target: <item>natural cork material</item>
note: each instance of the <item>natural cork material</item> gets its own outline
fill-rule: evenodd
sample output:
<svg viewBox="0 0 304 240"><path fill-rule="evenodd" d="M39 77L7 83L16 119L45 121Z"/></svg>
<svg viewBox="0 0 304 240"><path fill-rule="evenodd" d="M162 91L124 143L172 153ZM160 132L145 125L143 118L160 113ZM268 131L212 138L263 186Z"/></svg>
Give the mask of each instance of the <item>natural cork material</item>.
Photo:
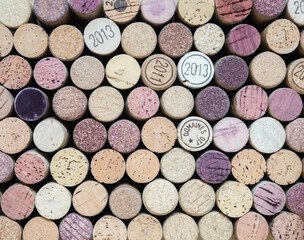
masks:
<svg viewBox="0 0 304 240"><path fill-rule="evenodd" d="M0 58L1 58L5 57L11 53L13 46L13 37L12 33L7 27L2 24L0 24Z"/></svg>
<svg viewBox="0 0 304 240"><path fill-rule="evenodd" d="M14 102L14 98L10 91L5 88L6 87L0 86L0 120L1 120L11 115L13 111Z"/></svg>
<svg viewBox="0 0 304 240"><path fill-rule="evenodd" d="M107 1L103 1L103 6L105 14L108 18L119 24L125 24L130 22L135 19L135 18L138 13L140 6L140 1L138 0L126 0L121 3L120 1L114 0L111 0Z"/></svg>
<svg viewBox="0 0 304 240"><path fill-rule="evenodd" d="M23 240L38 240L42 239L55 240L59 240L59 231L58 227L53 221L46 219L42 217L35 217L28 221L24 228L23 233Z"/></svg>
<svg viewBox="0 0 304 240"><path fill-rule="evenodd" d="M4 216L0 216L0 238L4 240L21 240L22 238L22 228L20 224L19 226L19 223L8 218Z"/></svg>
<svg viewBox="0 0 304 240"><path fill-rule="evenodd" d="M9 181L13 178L15 174L14 173L14 166L15 162L9 155L2 152L0 152L0 163L1 167L0 172L0 183L3 183Z"/></svg>
<svg viewBox="0 0 304 240"><path fill-rule="evenodd" d="M298 59L293 61L289 64L287 68L286 83L288 86L296 91L300 94L303 95L304 93L304 83L302 80L303 71L304 67L304 58L300 58Z"/></svg>
<svg viewBox="0 0 304 240"><path fill-rule="evenodd" d="M111 239L127 240L127 229L124 223L120 219L113 216L107 215L102 217L96 222L96 223L93 230L93 236L94 240L101 240L108 239L113 238Z"/></svg>

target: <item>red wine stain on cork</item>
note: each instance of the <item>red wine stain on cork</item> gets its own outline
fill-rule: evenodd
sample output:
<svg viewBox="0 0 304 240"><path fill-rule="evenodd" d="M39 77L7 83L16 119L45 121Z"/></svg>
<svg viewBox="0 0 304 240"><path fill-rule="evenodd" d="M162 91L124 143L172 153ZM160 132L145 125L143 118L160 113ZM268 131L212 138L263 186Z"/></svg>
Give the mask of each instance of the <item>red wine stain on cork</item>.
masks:
<svg viewBox="0 0 304 240"><path fill-rule="evenodd" d="M83 14L88 14L92 13L102 4L102 0L70 0L70 6L76 11Z"/></svg>
<svg viewBox="0 0 304 240"><path fill-rule="evenodd" d="M281 14L285 8L287 1L285 0L253 0L254 8L257 12L263 16L271 18L277 16Z"/></svg>
<svg viewBox="0 0 304 240"><path fill-rule="evenodd" d="M304 152L304 118L298 118L287 125L286 130L286 142L289 147L293 150L297 152Z"/></svg>
<svg viewBox="0 0 304 240"><path fill-rule="evenodd" d="M8 181L12 177L14 169L14 164L13 160L9 155L4 153L0 151L0 167L1 165L0 172L0 183L2 183Z"/></svg>
<svg viewBox="0 0 304 240"><path fill-rule="evenodd" d="M46 23L54 23L60 20L65 16L68 11L69 7L67 0L35 0L34 5L34 12L38 19Z"/></svg>
<svg viewBox="0 0 304 240"><path fill-rule="evenodd" d="M304 204L303 206L304 198L304 183L300 183L295 185L287 192L287 204L289 209L296 214L297 214L300 216L304 216Z"/></svg>
<svg viewBox="0 0 304 240"><path fill-rule="evenodd" d="M220 15L225 19L233 23L240 22L246 18L249 14L251 12L252 6L253 5L252 0L234 0L230 1L224 0L216 0L216 8Z"/></svg>

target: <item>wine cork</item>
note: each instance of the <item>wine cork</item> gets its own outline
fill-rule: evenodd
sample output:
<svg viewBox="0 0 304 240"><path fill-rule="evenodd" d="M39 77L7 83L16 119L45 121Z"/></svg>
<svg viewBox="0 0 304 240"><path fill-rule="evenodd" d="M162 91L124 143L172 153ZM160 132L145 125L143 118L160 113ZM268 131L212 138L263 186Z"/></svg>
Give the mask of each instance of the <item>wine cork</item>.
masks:
<svg viewBox="0 0 304 240"><path fill-rule="evenodd" d="M107 133L106 129L103 124L91 118L87 118L82 120L78 122L73 131L73 140L77 148L85 152L91 153L99 151L105 144L107 139Z"/></svg>
<svg viewBox="0 0 304 240"><path fill-rule="evenodd" d="M215 55L216 54L223 48L225 41L225 35L223 31L218 25L212 23L208 23L204 25L197 28L194 34L194 45L196 49L197 50L209 56Z"/></svg>
<svg viewBox="0 0 304 240"><path fill-rule="evenodd" d="M165 90L171 86L175 81L177 74L177 70L175 62L169 57L163 54L154 54L149 57L145 60L141 66L141 78L144 84L148 87L156 91L160 91Z"/></svg>
<svg viewBox="0 0 304 240"><path fill-rule="evenodd" d="M213 128L213 142L217 148L218 148L222 151L227 152L237 152L243 148L247 143L249 138L249 131L245 123L239 119L238 118L230 117L226 117L215 124Z"/></svg>
<svg viewBox="0 0 304 240"><path fill-rule="evenodd" d="M301 175L302 162L298 155L292 151L284 149L281 150L271 155L267 160L267 174L270 179L274 182L280 185L287 185L295 183L299 178Z"/></svg>
<svg viewBox="0 0 304 240"><path fill-rule="evenodd" d="M131 219L138 215L141 209L142 205L141 193L135 188L130 185L126 184L122 184L114 189L111 193L109 199L109 205L112 212L115 216L119 218L124 220L129 219Z"/></svg>
<svg viewBox="0 0 304 240"><path fill-rule="evenodd" d="M109 19L105 18L98 18L93 20L85 27L84 34L84 40L86 45L90 51L96 54L103 56L111 54L115 52L120 45L121 37L121 33L116 23Z"/></svg>
<svg viewBox="0 0 304 240"><path fill-rule="evenodd" d="M267 222L265 218L261 215L255 212L251 211L250 211L235 222L235 226L234 226L236 238L240 240L251 239L262 240L266 240L267 237L269 232L269 227Z"/></svg>
<svg viewBox="0 0 304 240"><path fill-rule="evenodd" d="M157 44L157 36L153 28L149 25L143 22L136 22L127 26L124 30L122 34L121 45L124 52L129 55L137 59L142 59L147 57L151 55L155 49Z"/></svg>
<svg viewBox="0 0 304 240"><path fill-rule="evenodd" d="M128 239L131 240L161 240L162 238L162 227L159 221L154 217L150 215L146 214L140 214L131 221L128 226Z"/></svg>
<svg viewBox="0 0 304 240"><path fill-rule="evenodd" d="M95 216L99 214L103 211L107 204L108 200L108 193L105 187L101 184L95 181L93 181L89 180L84 182L78 186L75 190L73 194L72 203L75 210L80 214L84 216L89 217Z"/></svg>
<svg viewBox="0 0 304 240"><path fill-rule="evenodd" d="M48 175L49 171L49 163L47 159L40 153L36 150L29 150L21 155L17 160L15 166L15 174L18 179L25 184L36 184L40 182L45 179Z"/></svg>
<svg viewBox="0 0 304 240"><path fill-rule="evenodd" d="M286 193L286 205L289 210L298 215L302 217L304 216L304 207L302 203L303 203L304 199L304 183L297 183L288 189Z"/></svg>
<svg viewBox="0 0 304 240"><path fill-rule="evenodd" d="M105 87L100 87L94 90L90 96L89 98L88 107L90 112L93 117L99 121L106 122L111 122L117 119L122 113L124 109L124 100L120 92L114 88L107 86L103 86Z"/></svg>
<svg viewBox="0 0 304 240"><path fill-rule="evenodd" d="M300 94L303 95L304 93L304 85L302 79L304 77L302 77L304 69L304 58L300 58L300 59L295 60L290 63L287 68L286 82L288 86L296 91Z"/></svg>
<svg viewBox="0 0 304 240"><path fill-rule="evenodd" d="M195 171L195 160L191 153L181 148L173 148L168 152L163 155L161 159L161 172L164 177L168 180L172 182L177 184L179 183L183 183L189 180L193 175Z"/></svg>
<svg viewBox="0 0 304 240"><path fill-rule="evenodd" d="M36 147L40 150L44 152L54 152L66 146L69 140L69 134L65 126L60 122L54 118L47 118L36 125L33 135L33 140Z"/></svg>
<svg viewBox="0 0 304 240"><path fill-rule="evenodd" d="M21 240L22 238L22 228L18 223L18 222L12 220L4 216L0 216L0 238L4 240Z"/></svg>
<svg viewBox="0 0 304 240"><path fill-rule="evenodd" d="M150 213L155 215L162 216L166 215L173 211L176 207L178 203L178 193L175 186L170 182L164 179L160 178L156 179L150 183L145 187L142 195L143 203L145 207Z"/></svg>
<svg viewBox="0 0 304 240"><path fill-rule="evenodd" d="M96 18L101 15L102 11L102 5L103 7L102 0L69 0L69 2L70 6L75 14L79 17L84 20L88 20Z"/></svg>
<svg viewBox="0 0 304 240"><path fill-rule="evenodd" d="M191 92L187 88L180 86L173 86L169 88L162 94L160 102L161 102L161 108L163 113L167 116L173 119L182 119L187 117L192 111L194 107L194 98Z"/></svg>
<svg viewBox="0 0 304 240"><path fill-rule="evenodd" d="M45 31L44 29L37 25L35 24L29 23L21 26L17 29L14 35L14 46L18 53L24 57L34 59L40 58L46 54L48 49L48 35Z"/></svg>
<svg viewBox="0 0 304 240"><path fill-rule="evenodd" d="M214 150L209 150L202 154L197 160L196 165L196 169L197 173L202 180L208 183L213 184L217 184L221 183L226 180L229 175L231 171L231 164L229 159L224 153Z"/></svg>
<svg viewBox="0 0 304 240"><path fill-rule="evenodd" d="M240 57L232 55L228 55L221 58L215 63L215 82L221 87L228 91L236 90L237 89L244 85L248 78L249 74L247 63Z"/></svg>
<svg viewBox="0 0 304 240"><path fill-rule="evenodd" d="M249 56L256 52L256 51L259 47L261 42L261 38L260 34L256 28L254 26L246 24L239 24L230 30L226 40L226 44L230 52L233 54L243 57Z"/></svg>
<svg viewBox="0 0 304 240"><path fill-rule="evenodd" d="M32 13L32 11L30 3L26 0L3 0L1 1L0 2L0 22L7 27L13 29L15 29L22 25L26 23L30 20Z"/></svg>
<svg viewBox="0 0 304 240"><path fill-rule="evenodd" d="M154 116L157 112L159 108L160 104L159 98L156 92L153 90L147 87L138 87L131 91L126 100L126 107L128 112L130 116L137 120L146 120Z"/></svg>
<svg viewBox="0 0 304 240"><path fill-rule="evenodd" d="M191 32L189 28L183 24L181 23L173 22L175 23L170 23L163 27L158 37L158 44L161 51L166 55L172 58L177 58L181 57L190 51L191 48L193 44L193 37Z"/></svg>
<svg viewBox="0 0 304 240"><path fill-rule="evenodd" d="M232 110L233 112L236 116L245 120L255 120L262 117L266 112L267 111L268 103L268 98L267 94L261 87L254 85L247 85L239 90L233 98L232 103Z"/></svg>
<svg viewBox="0 0 304 240"><path fill-rule="evenodd" d="M7 27L2 24L0 24L0 59L4 57L5 57L10 54L13 48L13 37L12 33Z"/></svg>
<svg viewBox="0 0 304 240"><path fill-rule="evenodd" d="M68 121L74 121L80 119L85 113L87 109L87 98L85 94L80 90L77 88L73 86L67 86L63 88L62 88L56 92L52 100L52 106L54 111L57 116L63 120Z"/></svg>
<svg viewBox="0 0 304 240"><path fill-rule="evenodd" d="M297 51L299 54L303 56L304 54L304 31L302 30L300 34L300 42L298 46Z"/></svg>
<svg viewBox="0 0 304 240"><path fill-rule="evenodd" d="M259 24L267 22L276 18L284 11L286 5L286 1L284 0L265 1L263 0L257 0L253 1L253 7L252 14L253 20Z"/></svg>
<svg viewBox="0 0 304 240"><path fill-rule="evenodd" d="M200 91L196 97L195 102L195 106L197 114L203 118L209 121L214 121L218 120L222 118L228 113L230 106L230 102L229 97L225 91L218 87L209 86L201 91Z"/></svg>
<svg viewBox="0 0 304 240"><path fill-rule="evenodd" d="M252 194L250 190L247 186L242 183L235 181L230 181L232 180L224 182L221 186L220 186L216 192L216 203L218 207L223 213L229 217L234 218L238 218L242 216L248 212L252 206L253 202L253 199Z"/></svg>
<svg viewBox="0 0 304 240"><path fill-rule="evenodd" d="M160 25L164 24L170 20L173 16L175 12L176 8L176 4L175 0L141 0L140 6L141 14L141 15L145 21L153 25Z"/></svg>
<svg viewBox="0 0 304 240"><path fill-rule="evenodd" d="M8 182L9 181L13 178L14 174L14 166L15 162L14 161L9 155L4 153L0 151L0 163L1 167L0 172L0 183Z"/></svg>
<svg viewBox="0 0 304 240"><path fill-rule="evenodd" d="M252 79L254 83L266 89L268 89L276 87L280 84L282 83L285 78L286 74L286 66L285 62L282 57L277 54L268 51L264 52L263 52L258 55L254 57L249 66L251 79Z"/></svg>
<svg viewBox="0 0 304 240"><path fill-rule="evenodd" d="M35 66L34 71L34 78L37 84L42 88L48 90L55 90L61 87L66 83L68 76L68 71L64 64L59 59L51 57L41 59Z"/></svg>
<svg viewBox="0 0 304 240"><path fill-rule="evenodd" d="M271 116L279 120L280 121L292 121L296 119L301 113L303 108L303 104L302 100L300 96L295 90L288 88L279 88L270 94L269 98L269 102L268 111Z"/></svg>
<svg viewBox="0 0 304 240"><path fill-rule="evenodd" d="M300 33L298 28L294 23L289 20L285 19L278 19L273 22L267 26L261 34L263 43L266 48L278 54L288 54L292 52L298 47L300 39Z"/></svg>
<svg viewBox="0 0 304 240"><path fill-rule="evenodd" d="M93 236L93 225L91 221L89 219L82 216L76 213L71 213L67 215L61 220L59 227L60 235L60 240L78 239L91 240Z"/></svg>
<svg viewBox="0 0 304 240"><path fill-rule="evenodd" d="M118 89L123 90L129 89L135 86L139 80L140 76L140 66L136 59L133 58L133 57L126 54L119 54L121 55L117 55L110 59L106 66L106 77L109 83L114 87Z"/></svg>
<svg viewBox="0 0 304 240"><path fill-rule="evenodd" d="M69 190L63 186L53 182L49 182L41 188L40 189L37 194L35 200L35 205L38 212L41 216L47 219L54 220L60 219L61 218L65 216L68 212L71 206L71 200L72 196Z"/></svg>
<svg viewBox="0 0 304 240"><path fill-rule="evenodd" d="M27 148L30 144L32 140L32 131L28 125L23 121L22 120L15 117L9 117L0 121L0 132L2 133L0 136L0 151L3 151L4 153L11 154L15 154L19 153Z"/></svg>
<svg viewBox="0 0 304 240"><path fill-rule="evenodd" d="M167 218L164 223L163 226L163 239L166 240L183 240L185 239L190 240L194 240L198 239L198 227L196 223L193 218L183 213L174 213L174 214Z"/></svg>
<svg viewBox="0 0 304 240"><path fill-rule="evenodd" d="M91 172L95 179L101 183L112 184L117 182L124 176L125 172L125 161L123 156L118 152L112 149L103 149L94 155L91 162Z"/></svg>
<svg viewBox="0 0 304 240"><path fill-rule="evenodd" d="M4 192L4 193L1 199L1 208L3 212L5 215L13 220L23 220L29 217L34 210L35 195L36 193L31 189L25 185L21 184L15 184L11 186Z"/></svg>
<svg viewBox="0 0 304 240"><path fill-rule="evenodd" d="M84 49L84 38L81 32L75 27L71 25L61 25L53 30L50 35L49 40L49 48L52 55L62 61L72 61L78 58L82 53Z"/></svg>
<svg viewBox="0 0 304 240"><path fill-rule="evenodd" d="M208 240L220 239L224 240L228 240L232 237L233 231L233 225L230 219L221 213L217 211L212 211L201 218L198 223L199 231L199 236L201 239Z"/></svg>
<svg viewBox="0 0 304 240"><path fill-rule="evenodd" d="M195 217L202 216L206 214L212 210L215 204L215 194L214 190L210 185L205 183L201 180L197 179L191 179L191 180L182 185L182 186L179 191L179 204L185 213Z"/></svg>
<svg viewBox="0 0 304 240"><path fill-rule="evenodd" d="M71 79L75 86L83 90L93 90L101 85L104 79L105 74L104 67L101 61L98 59L92 56L83 56L74 61L73 63L70 71Z"/></svg>
<svg viewBox="0 0 304 240"><path fill-rule="evenodd" d="M285 240L292 239L296 240L300 240L304 238L304 223L302 219L297 215L289 212L284 211L279 214L270 222L269 226L272 239L277 240L283 239Z"/></svg>
<svg viewBox="0 0 304 240"><path fill-rule="evenodd" d="M64 186L68 187L72 187L77 185L81 183L86 177L88 173L89 167L89 162L84 154L78 150L74 148L70 147L71 148L66 148L59 151L53 156L50 165L50 171L52 176L56 182Z"/></svg>
<svg viewBox="0 0 304 240"><path fill-rule="evenodd" d="M101 217L96 223L93 230L93 236L94 240L115 239L123 240L127 240L127 230L125 224L120 219L113 216L107 215L102 217Z"/></svg>
<svg viewBox="0 0 304 240"><path fill-rule="evenodd" d="M223 24L235 24L243 21L251 12L253 4L253 0L244 0L246 1L239 0L232 2L231 0L230 2L223 0L216 0L215 3L215 15L218 20Z"/></svg>
<svg viewBox="0 0 304 240"><path fill-rule="evenodd" d="M34 8L34 12L38 20L48 27L55 27L66 23L69 19L69 5L67 0L35 0L33 8Z"/></svg>
<svg viewBox="0 0 304 240"><path fill-rule="evenodd" d="M206 23L211 19L214 13L214 1L212 0L202 1L204 2L197 0L179 0L177 6L177 12L180 19L185 23L190 26L194 27L205 24Z"/></svg>
<svg viewBox="0 0 304 240"><path fill-rule="evenodd" d="M14 98L10 91L5 88L6 87L0 86L0 111L0 120L1 120L11 115L13 111L14 102Z"/></svg>
<svg viewBox="0 0 304 240"><path fill-rule="evenodd" d="M173 122L168 119L164 117L154 117L150 119L144 124L144 125L141 131L141 138L143 143L147 149L153 152L159 153L163 153L169 151L174 145L177 138L177 130Z"/></svg>
<svg viewBox="0 0 304 240"><path fill-rule="evenodd" d="M122 2L121 1L113 0L103 1L103 6L105 14L108 18L115 22L119 24L125 24L130 22L135 19L135 18L138 13L140 5L140 1L138 0L126 0Z"/></svg>
<svg viewBox="0 0 304 240"><path fill-rule="evenodd" d="M138 127L132 122L128 120L120 120L112 124L108 131L108 140L111 147L115 150L121 153L130 153L134 151L138 146L140 142L140 131Z"/></svg>
<svg viewBox="0 0 304 240"><path fill-rule="evenodd" d="M42 91L37 88L29 87L21 90L16 96L14 102L14 107L15 111L19 117L20 118L25 121L36 121L46 116L49 110L50 105L48 96Z"/></svg>
<svg viewBox="0 0 304 240"><path fill-rule="evenodd" d="M302 176L304 179L304 159L302 159L303 170L302 171Z"/></svg>
<svg viewBox="0 0 304 240"><path fill-rule="evenodd" d="M266 153L270 154L276 152L282 148L285 142L286 135L283 127L281 123L275 119L270 117L264 117L257 120L250 125L249 129L250 135L249 142L253 148L262 153Z"/></svg>
<svg viewBox="0 0 304 240"><path fill-rule="evenodd" d="M160 169L160 165L158 157L152 152L148 150L144 149L141 149L134 152L127 158L126 165L126 171L128 175L134 182L139 183L147 183L153 180L158 174Z"/></svg>
<svg viewBox="0 0 304 240"><path fill-rule="evenodd" d="M35 217L28 221L24 228L23 235L23 240L39 240L44 239L55 240L59 240L59 230L57 226L53 221L46 219L42 217Z"/></svg>
<svg viewBox="0 0 304 240"><path fill-rule="evenodd" d="M210 58L204 54L196 51L192 51L184 55L179 61L177 66L178 72L178 78L181 83L187 87L192 89L196 89L204 87L210 83L214 75L214 67L212 62Z"/></svg>
<svg viewBox="0 0 304 240"><path fill-rule="evenodd" d="M192 116L187 118L180 122L177 128L178 136L178 141L181 146L185 149L194 152L200 151L206 148L210 145L212 141L213 133L212 129L210 125L205 119L198 117L196 117Z"/></svg>
<svg viewBox="0 0 304 240"><path fill-rule="evenodd" d="M284 190L278 185L276 183L264 180L260 182L252 189L253 197L253 205L254 209L265 216L271 216L276 214L282 211L286 202L286 198Z"/></svg>
<svg viewBox="0 0 304 240"><path fill-rule="evenodd" d="M303 18L304 9L303 2L302 2L298 0L288 0L286 5L285 14L286 18L287 18L294 22L297 26L301 27L304 26L304 16Z"/></svg>
<svg viewBox="0 0 304 240"><path fill-rule="evenodd" d="M28 61L20 56L16 55L10 55L6 57L0 62L0 83L5 87L9 89L15 90L20 89L26 86L30 83L32 76L32 69Z"/></svg>
<svg viewBox="0 0 304 240"><path fill-rule="evenodd" d="M236 180L247 185L249 184L253 184L258 183L264 176L265 171L266 173L266 163L265 159L262 154L252 149L244 149L236 154L232 159L231 164L232 174Z"/></svg>

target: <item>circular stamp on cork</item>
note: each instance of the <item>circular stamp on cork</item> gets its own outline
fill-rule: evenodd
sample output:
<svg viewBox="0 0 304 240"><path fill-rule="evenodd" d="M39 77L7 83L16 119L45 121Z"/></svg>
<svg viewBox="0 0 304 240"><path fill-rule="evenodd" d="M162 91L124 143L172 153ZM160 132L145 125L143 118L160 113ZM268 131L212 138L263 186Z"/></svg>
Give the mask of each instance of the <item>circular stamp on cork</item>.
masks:
<svg viewBox="0 0 304 240"><path fill-rule="evenodd" d="M286 14L287 18L293 21L296 25L300 27L304 26L304 1L300 0L289 0L287 1L286 10Z"/></svg>
<svg viewBox="0 0 304 240"><path fill-rule="evenodd" d="M296 91L300 94L304 95L304 58L300 58L290 63L287 68L287 77L286 79L287 85Z"/></svg>
<svg viewBox="0 0 304 240"><path fill-rule="evenodd" d="M140 1L138 0L106 0L108 1L103 1L103 6L105 14L108 18L115 22L119 24L125 24L135 19L135 18L138 13L140 6Z"/></svg>

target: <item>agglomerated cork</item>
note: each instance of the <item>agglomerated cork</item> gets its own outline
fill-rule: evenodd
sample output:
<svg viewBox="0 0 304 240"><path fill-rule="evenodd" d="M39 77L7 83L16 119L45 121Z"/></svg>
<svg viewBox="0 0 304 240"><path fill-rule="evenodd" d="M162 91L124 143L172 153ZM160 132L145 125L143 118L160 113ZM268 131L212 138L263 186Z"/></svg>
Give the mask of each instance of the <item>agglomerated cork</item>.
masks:
<svg viewBox="0 0 304 240"><path fill-rule="evenodd" d="M103 211L106 206L108 202L108 193L105 187L101 184L95 181L89 180L88 180L79 185L75 190L73 194L72 203L75 210L80 214L84 216L89 217L95 216L99 214Z"/></svg>
<svg viewBox="0 0 304 240"><path fill-rule="evenodd" d="M140 7L140 1L138 0L126 0L122 2L121 1L113 0L103 1L103 6L105 14L108 18L119 24L125 24L130 22L135 19Z"/></svg>
<svg viewBox="0 0 304 240"><path fill-rule="evenodd" d="M253 7L252 14L253 20L260 24L263 23L268 22L276 18L284 11L286 4L287 1L283 0L256 0L254 1L253 2Z"/></svg>
<svg viewBox="0 0 304 240"><path fill-rule="evenodd" d="M3 183L9 181L13 178L14 174L14 166L15 162L14 161L9 155L2 152L0 152L0 163L1 167L0 172L0 183Z"/></svg>
<svg viewBox="0 0 304 240"><path fill-rule="evenodd" d="M251 79L252 79L254 83L266 89L274 88L275 87L282 83L285 78L287 70L286 71L286 66L285 62L281 56L272 52L266 51L254 57L249 66Z"/></svg>
<svg viewBox="0 0 304 240"><path fill-rule="evenodd" d="M39 216L40 217L35 217L28 221L24 228L23 233L23 240L39 240L44 239L55 240L59 240L59 230L56 224L52 221Z"/></svg>
<svg viewBox="0 0 304 240"><path fill-rule="evenodd" d="M298 26L300 27L304 26L303 6L301 5L301 1L295 0L288 0L287 3L285 11L286 18L287 18L292 21Z"/></svg>
<svg viewBox="0 0 304 240"><path fill-rule="evenodd" d="M304 93L304 84L302 80L302 78L304 67L304 58L300 58L298 59L293 61L289 64L287 68L286 83L288 86L296 91L300 94L303 95Z"/></svg>
<svg viewBox="0 0 304 240"><path fill-rule="evenodd" d="M6 87L0 86L0 120L1 120L11 115L13 111L14 102L14 98L10 91L5 88Z"/></svg>
<svg viewBox="0 0 304 240"><path fill-rule="evenodd" d="M102 14L103 4L102 0L70 0L69 2L70 6L75 14L82 19L87 20L89 20L97 17Z"/></svg>
<svg viewBox="0 0 304 240"><path fill-rule="evenodd" d="M127 240L127 229L123 221L122 221L118 218L108 215L104 215L106 216L101 217L96 223L93 230L93 236L94 240L103 240L108 238L120 240Z"/></svg>
<svg viewBox="0 0 304 240"><path fill-rule="evenodd" d="M71 67L70 73L72 82L76 85L75 86L83 90L92 90L100 86L104 80L105 74L104 66L100 60L92 56L83 56L74 61Z"/></svg>
<svg viewBox="0 0 304 240"><path fill-rule="evenodd" d="M304 199L304 183L302 182L298 182L300 183L297 183L288 189L286 193L286 206L289 210L298 215L303 218L304 214L304 207L302 203L303 203Z"/></svg>
<svg viewBox="0 0 304 240"><path fill-rule="evenodd" d="M0 216L0 238L4 240L21 240L22 238L22 228L20 224L19 226L19 223L8 218L4 216ZM25 238L24 240L26 240ZM51 238L50 240L52 240Z"/></svg>
<svg viewBox="0 0 304 240"><path fill-rule="evenodd" d="M302 170L302 164L301 160L297 154L290 150L283 149L271 155L267 160L267 174L270 179L274 182L280 185L287 185L295 183L299 178L301 176Z"/></svg>
<svg viewBox="0 0 304 240"><path fill-rule="evenodd" d="M13 37L12 33L7 27L2 24L0 24L0 58L1 58L5 57L11 53L13 46Z"/></svg>

